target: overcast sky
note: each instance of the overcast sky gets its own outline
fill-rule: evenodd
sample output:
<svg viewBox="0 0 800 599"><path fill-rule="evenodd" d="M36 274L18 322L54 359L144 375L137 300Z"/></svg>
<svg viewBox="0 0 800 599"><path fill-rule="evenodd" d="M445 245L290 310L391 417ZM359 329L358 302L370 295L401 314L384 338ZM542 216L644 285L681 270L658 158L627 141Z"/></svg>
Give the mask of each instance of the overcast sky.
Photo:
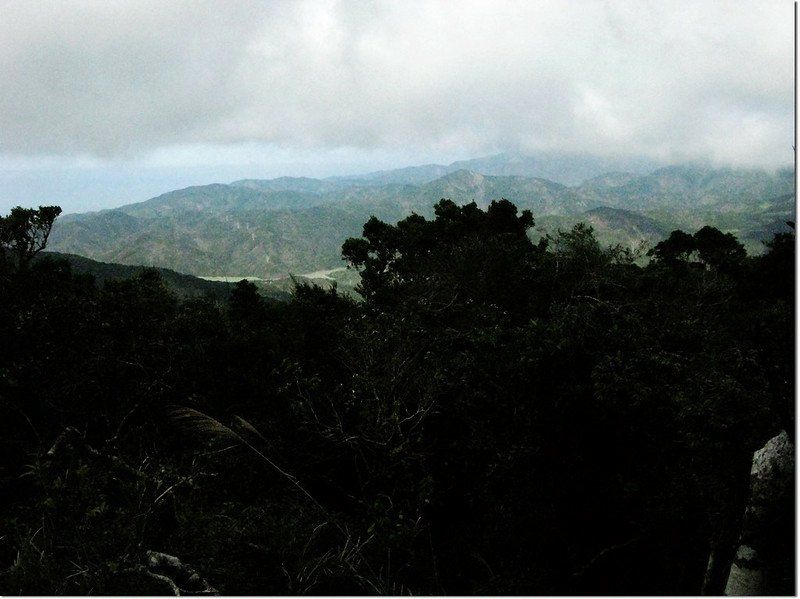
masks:
<svg viewBox="0 0 800 599"><path fill-rule="evenodd" d="M644 155L671 162L701 159L721 164L775 166L794 161L794 8L791 0L526 1L291 1L93 2L1 0L0 13L0 213L17 204L60 203L68 213L142 200L177 187L251 177L345 174L431 162L443 163L505 151L573 151L621 155Z"/></svg>

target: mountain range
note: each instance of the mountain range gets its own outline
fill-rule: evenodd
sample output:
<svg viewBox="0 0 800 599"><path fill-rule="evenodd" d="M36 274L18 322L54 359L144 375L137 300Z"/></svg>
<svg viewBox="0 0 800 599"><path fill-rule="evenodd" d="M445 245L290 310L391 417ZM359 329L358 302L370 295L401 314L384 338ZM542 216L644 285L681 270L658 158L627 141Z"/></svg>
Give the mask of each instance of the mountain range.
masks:
<svg viewBox="0 0 800 599"><path fill-rule="evenodd" d="M267 180L251 179L179 189L139 203L93 213L63 215L55 224L49 248L106 262L163 267L200 276L244 276L272 279L296 273L341 267L340 246L346 238L360 235L363 224L371 215L392 223L414 212L431 218L433 205L443 197L462 203L473 201L484 208L493 199L508 198L520 208L531 210L537 222L533 235L543 235L583 220L593 226L601 242L634 246L655 243L677 228L692 232L707 223L738 235L750 252L758 252L762 242L786 227L785 221L794 219L794 169L771 171L751 169L715 168L699 165L674 165L643 172L647 161L629 161L633 170L600 172L603 167L621 166L606 160L575 157L540 159L509 154L444 165L430 165L373 173L357 177L320 179L287 177ZM539 175L552 172L560 182Z"/></svg>

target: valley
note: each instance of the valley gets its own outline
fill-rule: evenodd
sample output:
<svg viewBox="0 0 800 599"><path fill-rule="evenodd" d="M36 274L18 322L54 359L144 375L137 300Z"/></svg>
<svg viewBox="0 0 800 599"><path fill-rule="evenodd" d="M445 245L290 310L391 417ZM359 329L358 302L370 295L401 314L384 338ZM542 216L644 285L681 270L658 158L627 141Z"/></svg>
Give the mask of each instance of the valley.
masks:
<svg viewBox="0 0 800 599"><path fill-rule="evenodd" d="M368 174L358 177L321 179L286 177L268 180L246 179L227 184L213 184L172 191L143 202L92 213L64 215L55 225L50 242L51 250L119 264L154 266L216 280L260 279L263 285L281 287L290 274L325 281L324 272L344 267L339 250L344 239L360 235L363 224L371 216L393 223L414 212L431 219L433 204L444 197L462 204L472 201L484 209L491 200L505 198L533 213L536 224L530 235L536 239L584 221L593 227L600 242L647 250L675 229L693 231L708 223L738 237L751 255L759 254L774 233L787 230L786 221L794 221L794 173L790 168L774 171L707 167L695 165L669 166L642 173L647 164L635 164L639 172L599 172L601 168L621 165L590 161L579 168L576 159L539 160L512 155L502 155L456 163L447 166L429 165ZM541 173L557 177L560 181L542 178ZM592 175L575 183L579 174Z"/></svg>

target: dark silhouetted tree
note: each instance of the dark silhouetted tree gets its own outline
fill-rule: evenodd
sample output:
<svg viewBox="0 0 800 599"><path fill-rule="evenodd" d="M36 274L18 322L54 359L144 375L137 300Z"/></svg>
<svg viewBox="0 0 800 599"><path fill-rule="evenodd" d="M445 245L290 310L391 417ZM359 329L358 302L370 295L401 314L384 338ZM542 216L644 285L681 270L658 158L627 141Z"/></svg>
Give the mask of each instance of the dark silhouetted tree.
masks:
<svg viewBox="0 0 800 599"><path fill-rule="evenodd" d="M655 260L667 264L673 264L677 262L686 262L690 256L696 249L695 237L680 230L673 230L670 235L669 238L660 242L648 252L648 256L651 256Z"/></svg>
<svg viewBox="0 0 800 599"><path fill-rule="evenodd" d="M709 266L720 269L730 268L740 264L746 256L746 252L742 244L738 242L735 236L730 233L723 233L712 226L705 226L694 234L695 246L700 260Z"/></svg>
<svg viewBox="0 0 800 599"><path fill-rule="evenodd" d="M0 217L0 258L4 262L11 262L14 267L21 268L26 267L33 257L45 248L55 220L61 212L61 208L57 206L41 206L37 209L16 207L12 209L8 216Z"/></svg>

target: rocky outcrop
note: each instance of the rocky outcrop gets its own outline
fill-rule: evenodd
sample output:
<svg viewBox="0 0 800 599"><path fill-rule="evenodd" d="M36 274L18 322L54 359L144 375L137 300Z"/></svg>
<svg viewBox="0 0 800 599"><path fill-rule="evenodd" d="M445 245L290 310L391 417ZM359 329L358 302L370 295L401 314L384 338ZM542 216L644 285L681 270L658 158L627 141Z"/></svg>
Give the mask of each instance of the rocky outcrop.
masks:
<svg viewBox="0 0 800 599"><path fill-rule="evenodd" d="M218 591L214 588L190 566L174 556L159 552L147 551L144 557L144 563L136 564L118 573L111 586L111 594L166 595L182 596L191 595L219 595Z"/></svg>
<svg viewBox="0 0 800 599"><path fill-rule="evenodd" d="M737 551L730 572L725 590L725 595L794 595L795 536L794 515L794 447L786 432L784 431L768 441L763 448L755 452L751 472L750 498L745 512Z"/></svg>

